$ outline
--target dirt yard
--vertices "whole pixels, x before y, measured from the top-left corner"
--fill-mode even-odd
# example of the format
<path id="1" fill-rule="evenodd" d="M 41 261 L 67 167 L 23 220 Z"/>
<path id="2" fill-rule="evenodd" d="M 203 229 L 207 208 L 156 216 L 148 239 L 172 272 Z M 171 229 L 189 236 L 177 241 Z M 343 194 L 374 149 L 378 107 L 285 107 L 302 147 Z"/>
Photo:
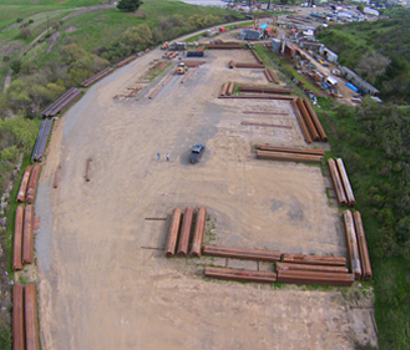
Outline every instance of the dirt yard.
<path id="1" fill-rule="evenodd" d="M 156 49 L 114 73 L 90 88 L 80 101 L 59 120 L 53 134 L 38 191 L 36 214 L 41 217 L 41 228 L 37 231 L 36 248 L 39 265 L 40 317 L 42 350 L 83 349 L 288 349 L 354 349 L 355 343 L 377 345 L 371 298 L 362 293 L 360 285 L 350 289 L 323 289 L 288 286 L 276 286 L 204 280 L 202 264 L 227 265 L 225 259 L 165 259 L 164 250 L 171 212 L 175 207 L 206 206 L 209 215 L 206 242 L 232 247 L 272 249 L 284 252 L 346 256 L 346 246 L 338 209 L 325 194 L 330 180 L 323 176 L 320 167 L 294 163 L 257 160 L 252 147 L 256 142 L 288 146 L 306 146 L 289 102 L 227 99 L 217 99 L 223 83 L 227 81 L 267 84 L 262 70 L 227 69 L 228 60 L 255 62 L 253 56 L 247 51 L 206 51 L 206 65 L 201 65 L 186 83 L 181 84 L 182 77 L 176 75 L 152 101 L 148 95 L 176 68 L 171 67 L 142 89 L 135 97 L 120 101 L 114 97 L 139 81 L 163 53 Z M 206 151 L 199 164 L 192 165 L 187 161 L 191 146 L 199 142 L 206 143 Z M 270 264 L 229 260 L 229 267 L 272 270 Z M 248 126 L 240 122 L 257 122 L 284 125 L 291 128 Z M 58 189 L 52 189 L 56 167 L 62 165 Z M 85 182 L 86 160 L 91 157 L 91 182 Z M 256 111 L 272 111 L 271 115 L 248 113 Z M 170 162 L 165 161 L 165 153 L 170 153 Z M 145 218 L 166 218 L 154 221 Z"/>

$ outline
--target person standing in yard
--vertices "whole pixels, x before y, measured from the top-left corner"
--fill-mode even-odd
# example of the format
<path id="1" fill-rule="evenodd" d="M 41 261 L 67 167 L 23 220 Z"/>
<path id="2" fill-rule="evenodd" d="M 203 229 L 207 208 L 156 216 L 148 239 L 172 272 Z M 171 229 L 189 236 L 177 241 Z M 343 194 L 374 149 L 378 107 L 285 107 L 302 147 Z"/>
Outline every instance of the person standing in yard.
<path id="1" fill-rule="evenodd" d="M 169 161 L 169 154 L 167 152 L 166 156 L 166 160 Z"/>
<path id="2" fill-rule="evenodd" d="M 158 152 L 157 154 L 158 160 L 160 160 L 161 154 Z"/>

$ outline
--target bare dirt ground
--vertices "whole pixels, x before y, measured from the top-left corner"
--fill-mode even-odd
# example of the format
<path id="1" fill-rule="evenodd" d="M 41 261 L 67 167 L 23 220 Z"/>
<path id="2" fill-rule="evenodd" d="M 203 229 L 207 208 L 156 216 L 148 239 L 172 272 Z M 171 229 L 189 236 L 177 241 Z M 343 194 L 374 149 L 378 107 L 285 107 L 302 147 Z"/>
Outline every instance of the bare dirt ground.
<path id="1" fill-rule="evenodd" d="M 158 82 L 173 71 L 168 70 L 128 101 L 117 101 L 114 97 L 137 82 L 162 53 L 155 50 L 114 73 L 90 88 L 80 101 L 62 117 L 54 131 L 39 186 L 35 213 L 41 217 L 41 228 L 37 232 L 36 245 L 39 273 L 41 343 L 44 350 L 85 349 L 353 349 L 355 342 L 377 344 L 372 315 L 372 300 L 361 292 L 360 287 L 324 290 L 291 286 L 276 286 L 203 280 L 203 263 L 225 266 L 225 259 L 166 259 L 163 251 L 172 210 L 176 207 L 206 206 L 210 215 L 206 242 L 233 247 L 277 249 L 283 252 L 346 255 L 345 242 L 337 207 L 331 205 L 325 191 L 328 181 L 317 166 L 256 160 L 251 145 L 263 142 L 291 146 L 306 146 L 289 102 L 217 99 L 222 84 L 227 81 L 266 84 L 262 70 L 227 69 L 230 57 L 236 61 L 254 61 L 247 51 L 206 51 L 206 64 L 201 66 L 184 85 L 181 76 L 174 76 L 153 101 L 147 98 Z M 190 147 L 197 142 L 206 142 L 207 149 L 200 163 L 192 165 L 187 162 Z M 290 129 L 240 125 L 243 120 L 291 126 Z M 257 269 L 257 263 L 230 259 L 229 266 Z M 60 162 L 62 166 L 58 189 L 52 189 L 55 170 Z M 91 182 L 85 183 L 85 165 L 91 156 Z M 272 115 L 247 114 L 242 111 L 269 111 Z M 147 221 L 147 217 L 168 218 L 164 221 Z M 273 269 L 270 264 L 260 264 L 258 269 Z M 164 158 L 166 153 L 171 154 L 169 163 Z M 161 160 L 156 160 L 157 151 L 161 153 Z"/>

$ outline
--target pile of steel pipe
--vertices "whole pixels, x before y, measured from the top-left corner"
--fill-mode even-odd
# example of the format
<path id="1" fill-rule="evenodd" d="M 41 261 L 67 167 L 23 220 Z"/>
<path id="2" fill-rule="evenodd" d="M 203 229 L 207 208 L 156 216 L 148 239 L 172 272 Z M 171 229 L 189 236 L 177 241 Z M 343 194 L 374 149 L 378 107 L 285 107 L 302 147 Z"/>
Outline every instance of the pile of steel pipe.
<path id="1" fill-rule="evenodd" d="M 197 67 L 201 65 L 206 63 L 206 61 L 198 61 L 190 60 L 186 60 L 184 61 L 185 65 L 185 66 L 190 67 Z"/>
<path id="2" fill-rule="evenodd" d="M 273 80 L 268 71 L 268 70 L 265 69 L 264 72 L 264 74 L 266 78 L 268 81 L 268 82 L 272 82 Z"/>
<path id="3" fill-rule="evenodd" d="M 319 120 L 315 111 L 306 97 L 305 99 L 304 97 L 303 102 L 311 118 L 320 137 L 321 141 L 326 142 L 328 141 L 328 139 L 321 123 Z"/>
<path id="4" fill-rule="evenodd" d="M 301 98 L 297 98 L 297 105 L 302 116 L 307 126 L 313 141 L 319 141 L 320 137 L 310 116 Z"/>
<path id="5" fill-rule="evenodd" d="M 354 220 L 357 237 L 359 248 L 361 265 L 362 269 L 362 280 L 370 280 L 372 277 L 372 271 L 371 267 L 369 254 L 365 236 L 363 226 L 361 215 L 360 213 L 356 211 L 353 216 L 354 216 Z"/>
<path id="6" fill-rule="evenodd" d="M 178 51 L 176 51 L 172 53 L 168 56 L 169 59 L 173 59 L 174 58 L 178 55 Z"/>
<path id="7" fill-rule="evenodd" d="M 49 136 L 51 130 L 52 124 L 52 119 L 45 119 L 42 123 L 40 129 L 32 154 L 31 158 L 31 162 L 38 161 L 42 161 Z"/>
<path id="8" fill-rule="evenodd" d="M 32 205 L 27 205 L 24 211 L 23 239 L 22 260 L 23 264 L 34 264 L 34 242 L 33 229 L 34 213 L 34 209 Z"/>
<path id="9" fill-rule="evenodd" d="M 230 60 L 229 64 L 229 68 L 232 69 L 234 68 L 234 60 Z"/>
<path id="10" fill-rule="evenodd" d="M 257 159 L 275 160 L 288 161 L 300 162 L 315 163 L 323 163 L 323 156 L 306 154 L 302 154 L 285 152 L 281 152 L 267 151 L 257 150 Z"/>
<path id="11" fill-rule="evenodd" d="M 292 129 L 292 126 L 287 125 L 271 124 L 267 123 L 263 123 L 251 122 L 243 121 L 242 120 L 241 125 L 253 126 L 268 127 L 284 128 L 287 129 Z"/>
<path id="12" fill-rule="evenodd" d="M 274 83 L 279 84 L 279 81 L 276 76 L 272 69 L 268 69 L 268 72 L 272 79 Z"/>
<path id="13" fill-rule="evenodd" d="M 339 206 L 343 206 L 347 204 L 347 199 L 342 181 L 339 172 L 338 168 L 334 160 L 329 158 L 328 162 L 328 166 L 330 174 L 335 190 L 336 195 L 339 205 Z"/>
<path id="14" fill-rule="evenodd" d="M 185 83 L 193 74 L 196 71 L 197 67 L 196 67 L 191 70 L 190 71 L 181 81 L 181 84 Z"/>
<path id="15" fill-rule="evenodd" d="M 276 270 L 287 270 L 310 271 L 318 272 L 333 273 L 348 273 L 349 271 L 347 267 L 341 266 L 315 265 L 305 264 L 289 263 L 277 262 L 276 265 Z"/>
<path id="16" fill-rule="evenodd" d="M 201 256 L 203 240 L 204 238 L 205 229 L 206 217 L 207 213 L 206 208 L 202 207 L 200 207 L 197 213 L 194 232 L 190 254 L 191 256 L 195 256 L 199 257 Z"/>
<path id="17" fill-rule="evenodd" d="M 254 86 L 250 85 L 244 85 L 239 87 L 240 91 L 247 92 L 260 92 L 265 93 L 284 94 L 290 94 L 294 92 L 294 90 L 292 89 L 277 87 Z"/>
<path id="18" fill-rule="evenodd" d="M 25 337 L 24 314 L 24 288 L 22 284 L 16 283 L 13 289 L 13 297 L 12 320 L 13 347 L 13 350 L 26 350 L 25 343 Z"/>
<path id="19" fill-rule="evenodd" d="M 26 203 L 31 204 L 34 202 L 35 195 L 37 190 L 38 180 L 40 174 L 41 166 L 38 164 L 33 167 L 33 168 L 31 172 L 30 177 L 27 188 L 26 195 Z"/>
<path id="20" fill-rule="evenodd" d="M 294 98 L 295 97 L 286 95 L 266 94 L 245 94 L 245 95 L 225 96 L 220 96 L 220 98 L 227 98 L 246 99 L 258 99 L 277 100 L 286 100 L 290 101 L 294 99 Z"/>
<path id="21" fill-rule="evenodd" d="M 111 73 L 113 70 L 113 68 L 112 67 L 108 67 L 93 76 L 82 82 L 80 85 L 84 87 L 87 87 L 95 83 L 100 80 L 104 77 Z"/>
<path id="22" fill-rule="evenodd" d="M 203 247 L 203 255 L 215 256 L 220 257 L 240 259 L 261 261 L 265 261 L 272 262 L 279 261 L 281 257 L 281 253 L 278 251 L 256 250 L 254 249 L 245 249 L 231 248 L 215 246 L 207 246 L 209 245 Z"/>
<path id="23" fill-rule="evenodd" d="M 208 49 L 242 49 L 242 45 L 238 44 L 209 44 L 208 47 Z"/>
<path id="24" fill-rule="evenodd" d="M 23 270 L 22 255 L 23 236 L 24 214 L 24 206 L 19 205 L 16 210 L 15 223 L 14 232 L 14 236 L 13 259 L 13 270 Z"/>
<path id="25" fill-rule="evenodd" d="M 54 102 L 45 109 L 42 113 L 42 117 L 55 116 L 51 114 L 51 111 L 61 104 L 61 102 L 74 93 L 77 89 L 73 87 L 74 88 L 71 88 L 63 94 Z"/>
<path id="26" fill-rule="evenodd" d="M 27 284 L 24 289 L 24 300 L 25 318 L 26 350 L 40 350 L 39 340 L 38 325 L 37 302 L 37 293 L 35 284 Z"/>
<path id="27" fill-rule="evenodd" d="M 195 52 L 197 52 L 202 53 L 205 49 L 206 48 L 205 45 L 201 45 L 203 46 L 198 47 Z"/>
<path id="28" fill-rule="evenodd" d="M 31 166 L 27 166 L 24 172 L 19 190 L 17 197 L 16 202 L 24 203 L 26 198 L 26 192 L 32 168 Z"/>
<path id="29" fill-rule="evenodd" d="M 324 157 L 326 153 L 322 150 L 314 149 L 303 148 L 293 147 L 287 147 L 277 146 L 266 144 L 257 144 L 256 147 L 257 149 L 267 151 L 283 152 L 294 153 L 311 155 L 315 155 Z"/>
<path id="30" fill-rule="evenodd" d="M 257 271 L 243 270 L 223 268 L 210 267 L 206 266 L 205 269 L 205 278 L 215 278 L 219 279 L 240 281 L 247 282 L 252 282 L 275 283 L 277 274 L 275 272 L 263 271 Z"/>
<path id="31" fill-rule="evenodd" d="M 175 208 L 172 216 L 171 223 L 169 230 L 167 243 L 166 246 L 165 252 L 166 257 L 174 257 L 177 245 L 179 230 L 181 220 L 181 216 L 182 214 L 181 209 L 177 208 Z"/>
<path id="32" fill-rule="evenodd" d="M 353 274 L 341 273 L 330 273 L 310 271 L 296 270 L 278 270 L 277 281 L 280 283 L 303 284 L 316 285 L 346 286 L 350 286 L 354 283 L 355 277 Z"/>
<path id="33" fill-rule="evenodd" d="M 281 258 L 281 262 L 294 263 L 302 264 L 321 265 L 345 266 L 346 266 L 346 259 L 347 258 L 343 257 L 318 256 L 314 255 L 296 254 L 284 253 Z"/>
<path id="34" fill-rule="evenodd" d="M 229 85 L 229 83 L 227 82 L 223 84 L 220 94 L 220 96 L 226 96 Z"/>
<path id="35" fill-rule="evenodd" d="M 293 100 L 292 99 L 291 103 L 294 110 L 296 116 L 298 120 L 301 130 L 305 140 L 307 143 L 311 143 L 312 141 L 312 139 L 309 132 L 304 119 L 298 107 L 297 103 Z"/>
<path id="36" fill-rule="evenodd" d="M 234 87 L 234 83 L 232 81 L 229 85 L 227 92 L 228 97 L 229 96 L 232 96 L 233 94 Z"/>
<path id="37" fill-rule="evenodd" d="M 336 163 L 345 192 L 348 206 L 355 206 L 356 203 L 352 188 L 342 159 L 340 158 L 336 158 Z"/>
<path id="38" fill-rule="evenodd" d="M 348 210 L 343 212 L 343 219 L 345 228 L 347 247 L 350 265 L 351 272 L 355 275 L 356 279 L 360 279 L 362 276 L 361 262 L 355 227 L 354 221 L 352 213 Z"/>
<path id="39" fill-rule="evenodd" d="M 137 56 L 133 55 L 121 61 L 114 66 L 117 68 L 121 67 L 123 66 L 137 58 Z"/>
<path id="40" fill-rule="evenodd" d="M 259 64 L 263 64 L 263 61 L 258 54 L 254 49 L 251 49 L 251 53 L 252 53 L 256 60 Z"/>
<path id="41" fill-rule="evenodd" d="M 188 255 L 188 247 L 190 239 L 191 229 L 193 220 L 193 216 L 194 212 L 192 207 L 187 207 L 184 212 L 181 230 L 177 252 L 178 256 L 182 256 L 187 257 Z"/>
<path id="42" fill-rule="evenodd" d="M 155 98 L 155 97 L 159 92 L 172 78 L 175 74 L 175 71 L 174 73 L 170 75 L 167 79 L 157 86 L 155 90 L 150 94 L 148 98 L 151 99 Z"/>
<path id="43" fill-rule="evenodd" d="M 237 62 L 235 65 L 236 68 L 265 68 L 265 65 L 263 64 L 255 63 L 241 62 Z"/>

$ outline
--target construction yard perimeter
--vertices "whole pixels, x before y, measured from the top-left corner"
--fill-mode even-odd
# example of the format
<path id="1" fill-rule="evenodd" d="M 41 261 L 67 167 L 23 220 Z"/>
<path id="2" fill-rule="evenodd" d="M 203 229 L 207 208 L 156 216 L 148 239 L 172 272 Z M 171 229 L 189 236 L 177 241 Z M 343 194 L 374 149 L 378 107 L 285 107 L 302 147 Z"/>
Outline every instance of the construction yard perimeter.
<path id="1" fill-rule="evenodd" d="M 289 253 L 346 256 L 346 244 L 339 210 L 325 194 L 330 182 L 319 166 L 299 163 L 257 160 L 252 146 L 258 143 L 268 143 L 280 146 L 307 146 L 289 101 L 218 99 L 222 84 L 229 81 L 250 84 L 268 84 L 262 69 L 228 69 L 228 61 L 256 62 L 250 52 L 243 50 L 224 50 L 206 51 L 205 62 L 181 85 L 182 76 L 174 75 L 153 99 L 147 98 L 176 68 L 176 62 L 129 99 L 117 100 L 118 94 L 139 82 L 162 55 L 161 50 L 154 50 L 115 72 L 88 89 L 86 93 L 56 124 L 40 179 L 35 214 L 41 217 L 41 228 L 37 231 L 36 249 L 39 268 L 40 320 L 42 350 L 86 349 L 354 349 L 356 344 L 377 344 L 371 296 L 365 294 L 357 284 L 351 288 L 308 288 L 286 285 L 278 286 L 207 280 L 203 276 L 203 264 L 225 266 L 227 259 L 203 257 L 166 259 L 164 250 L 171 214 L 174 207 L 203 206 L 209 210 L 205 243 L 232 247 L 276 250 Z M 191 147 L 198 142 L 206 143 L 205 154 L 199 163 L 193 165 L 187 162 Z M 272 266 L 251 261 L 229 260 L 229 267 L 266 270 Z M 86 162 L 91 157 L 90 183 L 85 181 Z M 61 168 L 57 190 L 52 188 L 59 163 Z M 315 143 L 315 147 L 326 149 L 327 144 Z M 251 123 L 269 124 L 273 126 L 255 126 Z"/>

